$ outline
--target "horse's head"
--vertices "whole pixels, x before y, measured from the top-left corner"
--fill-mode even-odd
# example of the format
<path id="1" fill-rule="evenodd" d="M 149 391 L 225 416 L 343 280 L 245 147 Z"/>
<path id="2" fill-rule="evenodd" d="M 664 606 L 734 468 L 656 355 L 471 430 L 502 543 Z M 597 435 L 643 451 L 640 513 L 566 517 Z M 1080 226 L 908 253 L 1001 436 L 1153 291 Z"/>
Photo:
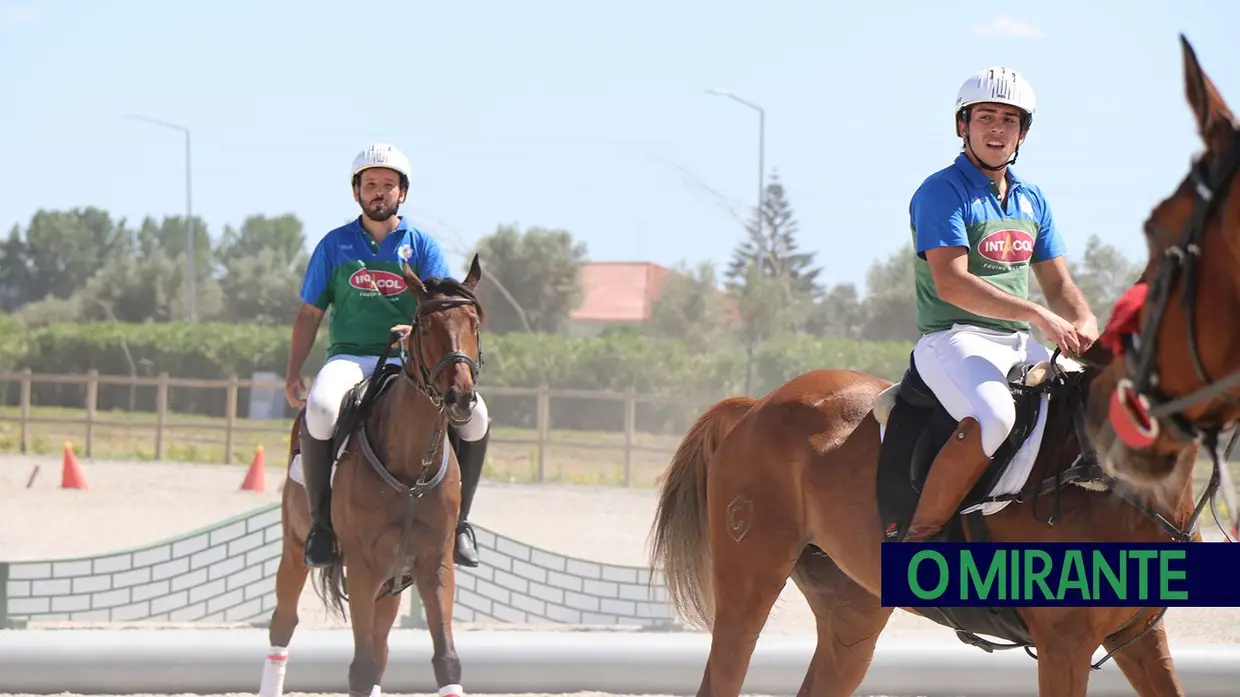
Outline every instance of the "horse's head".
<path id="1" fill-rule="evenodd" d="M 1189 43 L 1181 35 L 1187 98 L 1205 147 L 1178 188 L 1154 208 L 1144 227 L 1150 257 L 1139 281 L 1113 311 L 1096 359 L 1108 365 L 1091 386 L 1086 429 L 1108 473 L 1136 484 L 1155 485 L 1184 480 L 1194 466 L 1200 441 L 1213 445 L 1220 431 L 1240 417 L 1240 401 L 1232 397 L 1240 383 L 1240 259 L 1240 212 L 1235 174 L 1240 163 L 1240 137 L 1231 111 L 1201 67 Z"/>
<path id="2" fill-rule="evenodd" d="M 402 341 L 407 356 L 405 370 L 428 398 L 437 405 L 443 405 L 451 422 L 462 424 L 469 420 L 476 401 L 475 382 L 483 365 L 480 332 L 484 312 L 474 292 L 482 271 L 476 254 L 463 283 L 450 278 L 421 280 L 407 264 L 403 265 L 403 275 L 407 286 L 418 302 L 409 333 Z"/>

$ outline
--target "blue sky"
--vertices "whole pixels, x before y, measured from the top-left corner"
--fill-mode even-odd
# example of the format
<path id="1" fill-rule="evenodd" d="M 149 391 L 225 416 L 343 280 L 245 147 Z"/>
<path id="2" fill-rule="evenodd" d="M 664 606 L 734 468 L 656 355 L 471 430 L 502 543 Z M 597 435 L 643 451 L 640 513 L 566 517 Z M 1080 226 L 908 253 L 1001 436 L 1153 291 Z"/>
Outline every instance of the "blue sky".
<path id="1" fill-rule="evenodd" d="M 677 2 L 359 2 L 351 11 L 341 2 L 0 1 L 0 225 L 24 224 L 36 209 L 97 205 L 131 220 L 184 212 L 183 148 L 179 133 L 123 118 L 134 112 L 182 124 L 193 131 L 193 205 L 215 234 L 251 214 L 295 212 L 306 224 L 309 244 L 359 212 L 348 190 L 348 168 L 354 155 L 372 140 L 392 140 L 410 156 L 415 172 L 405 214 L 442 240 L 455 267 L 464 269 L 466 247 L 502 223 L 567 227 L 597 260 L 726 261 L 744 231 L 729 209 L 747 214 L 757 190 L 757 114 L 705 89 L 731 90 L 766 109 L 766 164 L 783 178 L 800 220 L 802 247 L 816 252 L 827 282 L 863 282 L 867 266 L 908 240 L 908 198 L 926 175 L 951 162 L 959 150 L 950 119 L 955 91 L 969 74 L 994 64 L 1023 70 L 1037 92 L 1040 110 L 1015 170 L 1044 188 L 1073 256 L 1092 232 L 1134 257 L 1144 256 L 1139 227 L 1153 205 L 1175 188 L 1199 144 L 1185 101 L 1178 32 L 1184 31 L 1224 95 L 1240 102 L 1240 6 L 1231 2 L 1043 2 L 1026 4 L 697 0 Z"/>

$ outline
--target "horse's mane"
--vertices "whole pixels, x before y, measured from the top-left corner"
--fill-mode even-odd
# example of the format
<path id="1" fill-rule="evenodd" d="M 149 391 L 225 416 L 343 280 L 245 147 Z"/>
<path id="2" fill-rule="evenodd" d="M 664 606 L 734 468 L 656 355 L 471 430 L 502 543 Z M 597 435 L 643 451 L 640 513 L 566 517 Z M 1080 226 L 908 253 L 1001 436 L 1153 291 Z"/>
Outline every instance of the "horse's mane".
<path id="1" fill-rule="evenodd" d="M 461 297 L 470 301 L 476 309 L 480 323 L 484 318 L 483 308 L 474 290 L 460 281 L 450 277 L 432 277 L 422 280 L 428 296 L 433 297 Z"/>

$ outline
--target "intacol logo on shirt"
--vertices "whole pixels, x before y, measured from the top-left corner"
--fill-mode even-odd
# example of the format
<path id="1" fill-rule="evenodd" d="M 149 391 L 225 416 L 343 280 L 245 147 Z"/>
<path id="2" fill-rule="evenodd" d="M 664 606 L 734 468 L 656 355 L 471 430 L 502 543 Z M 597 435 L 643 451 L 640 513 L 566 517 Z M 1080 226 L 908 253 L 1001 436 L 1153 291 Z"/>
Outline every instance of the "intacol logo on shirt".
<path id="1" fill-rule="evenodd" d="M 366 295 L 395 296 L 406 290 L 406 284 L 402 276 L 383 270 L 373 270 L 361 267 L 350 276 L 348 283 L 354 288 L 364 292 L 369 291 Z"/>

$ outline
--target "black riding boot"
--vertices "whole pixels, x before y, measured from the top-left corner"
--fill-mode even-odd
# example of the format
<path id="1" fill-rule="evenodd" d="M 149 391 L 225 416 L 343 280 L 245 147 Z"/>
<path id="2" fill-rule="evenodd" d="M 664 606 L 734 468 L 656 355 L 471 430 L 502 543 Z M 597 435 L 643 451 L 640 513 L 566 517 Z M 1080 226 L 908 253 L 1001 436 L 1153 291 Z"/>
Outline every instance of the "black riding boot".
<path id="1" fill-rule="evenodd" d="M 481 440 L 471 442 L 460 439 L 456 451 L 461 473 L 461 504 L 455 548 L 455 563 L 469 567 L 477 567 L 480 563 L 473 530 L 467 521 L 473 499 L 483 471 L 490 432 L 489 424 Z"/>
<path id="2" fill-rule="evenodd" d="M 311 528 L 304 545 L 304 563 L 310 567 L 322 567 L 336 560 L 335 539 L 331 524 L 331 470 L 332 462 L 331 441 L 318 440 L 310 436 L 303 423 L 300 442 L 303 477 L 307 494 L 311 519 Z"/>

